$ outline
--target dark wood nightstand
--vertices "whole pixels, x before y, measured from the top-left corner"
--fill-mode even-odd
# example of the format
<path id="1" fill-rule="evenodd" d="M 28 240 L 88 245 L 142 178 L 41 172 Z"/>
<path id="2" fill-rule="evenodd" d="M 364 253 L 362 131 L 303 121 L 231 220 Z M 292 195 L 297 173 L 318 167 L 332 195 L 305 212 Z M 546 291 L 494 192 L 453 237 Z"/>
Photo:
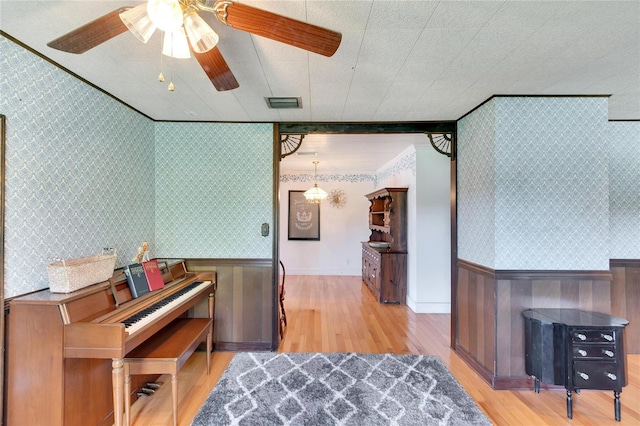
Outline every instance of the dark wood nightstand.
<path id="1" fill-rule="evenodd" d="M 626 356 L 624 349 L 624 328 L 628 324 L 627 320 L 606 314 L 572 309 L 531 309 L 523 312 L 525 320 L 525 372 L 535 379 L 535 391 L 540 392 L 540 382 L 550 384 L 563 386 L 567 393 L 567 417 L 572 419 L 572 390 L 577 394 L 583 389 L 612 390 L 614 394 L 614 412 L 616 421 L 620 421 L 620 392 L 627 383 Z"/>

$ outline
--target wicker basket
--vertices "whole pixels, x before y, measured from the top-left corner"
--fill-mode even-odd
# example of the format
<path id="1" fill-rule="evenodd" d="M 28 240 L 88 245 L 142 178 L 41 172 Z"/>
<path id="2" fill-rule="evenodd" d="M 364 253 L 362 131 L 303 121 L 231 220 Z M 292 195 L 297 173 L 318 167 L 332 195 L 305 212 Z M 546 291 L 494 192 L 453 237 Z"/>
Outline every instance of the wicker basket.
<path id="1" fill-rule="evenodd" d="M 113 274 L 117 255 L 114 249 L 111 255 L 106 253 L 74 259 L 57 261 L 48 265 L 48 272 L 50 287 L 50 291 L 54 293 L 69 293 L 83 288 L 93 284 L 108 280 Z"/>

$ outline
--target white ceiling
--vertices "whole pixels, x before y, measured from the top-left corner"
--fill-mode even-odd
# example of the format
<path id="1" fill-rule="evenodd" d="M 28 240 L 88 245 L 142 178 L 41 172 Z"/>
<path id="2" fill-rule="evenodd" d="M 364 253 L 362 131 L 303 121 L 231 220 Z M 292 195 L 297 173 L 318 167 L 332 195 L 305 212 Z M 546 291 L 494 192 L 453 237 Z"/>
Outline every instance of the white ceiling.
<path id="1" fill-rule="evenodd" d="M 413 145 L 429 143 L 426 135 L 418 133 L 390 134 L 317 134 L 313 133 L 304 137 L 302 144 L 298 151 L 284 158 L 280 164 L 280 170 L 284 173 L 299 171 L 308 172 L 314 170 L 314 161 L 318 161 L 318 174 L 342 172 L 374 172 L 380 168 Z"/>
<path id="2" fill-rule="evenodd" d="M 195 59 L 164 61 L 163 70 L 167 77 L 172 73 L 176 91 L 170 92 L 156 79 L 160 69 L 160 34 L 155 34 L 146 46 L 127 32 L 83 54 L 75 55 L 48 48 L 46 43 L 123 5 L 136 6 L 140 1 L 63 1 L 1 0 L 0 5 L 0 30 L 155 120 L 257 122 L 363 122 L 456 120 L 495 94 L 542 95 L 609 95 L 609 119 L 640 119 L 640 1 L 537 1 L 492 1 L 272 0 L 242 0 L 246 4 L 343 33 L 342 43 L 333 57 L 327 58 L 221 25 L 210 13 L 200 13 L 220 35 L 219 48 L 241 86 L 237 90 L 217 92 Z M 267 108 L 265 96 L 301 96 L 303 109 L 276 110 Z M 373 144 L 365 154 L 373 156 Z"/>

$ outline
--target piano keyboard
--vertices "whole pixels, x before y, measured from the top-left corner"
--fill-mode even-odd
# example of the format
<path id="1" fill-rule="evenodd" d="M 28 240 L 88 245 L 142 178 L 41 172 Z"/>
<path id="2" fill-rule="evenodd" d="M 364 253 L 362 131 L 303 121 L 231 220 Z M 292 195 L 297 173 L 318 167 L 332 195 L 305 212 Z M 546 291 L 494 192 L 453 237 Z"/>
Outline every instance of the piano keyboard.
<path id="1" fill-rule="evenodd" d="M 130 317 L 122 321 L 125 325 L 125 330 L 131 335 L 148 324 L 153 322 L 158 318 L 174 309 L 174 307 L 180 304 L 201 290 L 211 285 L 211 281 L 205 281 L 203 282 L 195 282 L 166 298 Z"/>

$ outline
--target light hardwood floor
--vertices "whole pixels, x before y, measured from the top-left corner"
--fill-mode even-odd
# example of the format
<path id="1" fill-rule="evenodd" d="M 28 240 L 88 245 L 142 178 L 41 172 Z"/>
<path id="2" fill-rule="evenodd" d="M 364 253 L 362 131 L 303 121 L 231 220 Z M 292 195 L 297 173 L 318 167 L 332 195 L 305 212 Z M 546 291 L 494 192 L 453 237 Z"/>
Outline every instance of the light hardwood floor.
<path id="1" fill-rule="evenodd" d="M 622 422 L 614 422 L 612 392 L 584 391 L 574 397 L 573 421 L 566 418 L 565 392 L 561 390 L 543 390 L 537 395 L 533 390 L 511 391 L 494 391 L 467 366 L 450 348 L 450 316 L 446 314 L 415 314 L 405 306 L 377 304 L 368 290 L 357 277 L 316 276 L 287 276 L 285 305 L 288 321 L 285 337 L 280 346 L 279 352 L 345 352 L 430 354 L 438 356 L 479 406 L 496 425 L 598 425 L 640 425 L 640 355 L 627 355 L 629 385 L 621 392 L 622 410 Z M 204 352 L 196 352 L 181 370 L 179 376 L 179 424 L 188 426 L 230 361 L 234 353 L 213 352 L 211 374 L 207 377 Z M 163 376 L 160 380 L 165 383 L 152 397 L 139 399 L 132 407 L 133 426 L 155 426 L 172 424 L 170 378 Z"/>

